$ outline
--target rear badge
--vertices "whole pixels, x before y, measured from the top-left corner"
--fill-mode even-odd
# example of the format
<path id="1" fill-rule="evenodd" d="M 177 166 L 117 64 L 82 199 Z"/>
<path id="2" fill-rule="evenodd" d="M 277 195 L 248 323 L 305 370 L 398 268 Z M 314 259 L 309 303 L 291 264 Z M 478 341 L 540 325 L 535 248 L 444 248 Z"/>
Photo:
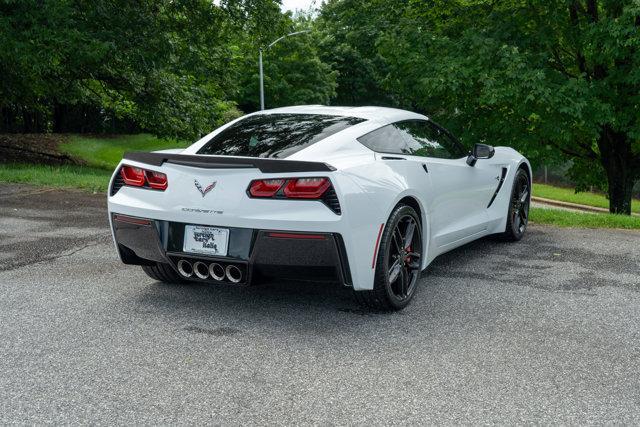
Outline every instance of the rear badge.
<path id="1" fill-rule="evenodd" d="M 205 188 L 204 189 L 198 181 L 197 178 L 194 182 L 195 186 L 201 194 L 203 198 L 204 198 L 206 194 L 212 190 L 216 185 L 217 181 L 212 182 L 212 183 Z"/>

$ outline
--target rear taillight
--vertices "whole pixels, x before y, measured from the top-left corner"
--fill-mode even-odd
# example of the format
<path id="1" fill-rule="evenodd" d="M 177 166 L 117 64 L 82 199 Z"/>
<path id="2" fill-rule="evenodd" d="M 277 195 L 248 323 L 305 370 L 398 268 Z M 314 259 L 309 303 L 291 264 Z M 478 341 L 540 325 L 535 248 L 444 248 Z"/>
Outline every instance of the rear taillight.
<path id="1" fill-rule="evenodd" d="M 247 194 L 253 198 L 295 200 L 317 200 L 322 202 L 332 211 L 337 215 L 341 215 L 341 207 L 334 188 L 328 177 L 295 177 L 293 178 L 277 178 L 252 180 L 247 190 Z"/>
<path id="2" fill-rule="evenodd" d="M 122 165 L 120 172 L 124 185 L 130 186 L 151 188 L 152 189 L 164 191 L 168 186 L 168 180 L 166 174 L 160 172 L 148 170 L 128 165 Z"/>
<path id="3" fill-rule="evenodd" d="M 274 197 L 283 185 L 285 181 L 284 179 L 268 179 L 266 180 L 258 180 L 252 181 L 249 188 L 249 192 L 252 197 Z"/>
<path id="4" fill-rule="evenodd" d="M 286 197 L 291 198 L 316 199 L 321 197 L 331 185 L 328 178 L 300 178 L 289 180 L 283 191 Z"/>
<path id="5" fill-rule="evenodd" d="M 331 186 L 329 179 L 325 177 L 313 177 L 311 178 L 293 178 L 271 179 L 256 180 L 252 181 L 249 187 L 248 192 L 251 197 L 258 198 L 284 198 L 307 199 L 320 199 Z"/>
<path id="6" fill-rule="evenodd" d="M 145 172 L 143 169 L 127 165 L 123 165 L 121 169 L 121 175 L 124 181 L 125 185 L 141 187 L 145 184 Z"/>
<path id="7" fill-rule="evenodd" d="M 164 190 L 168 187 L 168 182 L 166 174 L 154 171 L 145 170 L 145 175 L 147 182 L 151 188 L 160 190 Z"/>

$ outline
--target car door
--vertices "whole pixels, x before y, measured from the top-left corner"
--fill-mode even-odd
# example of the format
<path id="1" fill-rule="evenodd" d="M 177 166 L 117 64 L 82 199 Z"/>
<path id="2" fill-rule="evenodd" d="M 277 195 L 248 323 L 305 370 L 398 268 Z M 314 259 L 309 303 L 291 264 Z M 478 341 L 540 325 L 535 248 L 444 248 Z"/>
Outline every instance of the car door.
<path id="1" fill-rule="evenodd" d="M 407 150 L 411 152 L 410 161 L 424 163 L 431 179 L 430 204 L 431 216 L 430 220 L 433 243 L 438 247 L 444 248 L 462 243 L 471 237 L 482 234 L 487 228 L 488 218 L 487 207 L 500 177 L 500 172 L 498 167 L 487 162 L 478 161 L 473 167 L 466 163 L 465 149 L 445 130 L 431 121 L 421 120 L 410 120 L 394 124 L 406 140 Z"/>
<path id="2" fill-rule="evenodd" d="M 389 124 L 381 127 L 358 138 L 358 141 L 370 149 L 374 151 L 377 159 L 394 172 L 386 177 L 397 183 L 396 187 L 402 189 L 409 187 L 419 195 L 421 200 L 426 200 L 431 192 L 431 180 L 424 166 L 424 162 L 416 161 L 414 156 L 412 156 L 412 146 L 402 134 L 400 129 L 394 124 Z M 386 182 L 385 187 L 389 187 L 389 182 Z"/>

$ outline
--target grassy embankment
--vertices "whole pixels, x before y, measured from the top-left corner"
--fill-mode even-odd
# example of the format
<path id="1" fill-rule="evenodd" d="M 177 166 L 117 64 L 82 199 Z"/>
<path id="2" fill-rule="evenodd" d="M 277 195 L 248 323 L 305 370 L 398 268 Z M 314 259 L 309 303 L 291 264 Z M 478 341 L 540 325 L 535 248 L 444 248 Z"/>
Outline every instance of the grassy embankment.
<path id="1" fill-rule="evenodd" d="M 77 188 L 97 192 L 106 191 L 110 176 L 125 151 L 149 151 L 184 147 L 188 144 L 165 139 L 160 139 L 148 134 L 138 134 L 136 135 L 121 135 L 114 137 L 103 137 L 71 136 L 68 141 L 59 145 L 59 151 L 81 161 L 85 164 L 81 166 L 71 165 L 53 166 L 34 164 L 0 164 L 0 182 L 25 183 L 43 186 L 49 186 L 67 188 Z"/>
<path id="2" fill-rule="evenodd" d="M 87 166 L 52 166 L 25 164 L 0 164 L 0 182 L 28 183 L 36 185 L 83 189 L 98 192 L 106 191 L 110 175 L 125 151 L 149 151 L 182 147 L 187 144 L 165 139 L 159 139 L 147 134 L 139 134 L 103 138 L 79 136 L 71 136 L 68 141 L 59 147 L 60 151 L 84 162 Z M 531 208 L 530 218 L 533 223 L 553 225 L 563 227 L 640 229 L 640 218 L 606 214 L 569 212 L 555 209 Z M 534 196 L 598 207 L 608 208 L 608 201 L 603 195 L 594 193 L 576 193 L 570 189 L 541 184 L 534 184 Z M 634 200 L 632 210 L 640 213 L 640 201 Z"/>
<path id="3" fill-rule="evenodd" d="M 574 212 L 555 209 L 539 208 L 531 208 L 530 213 L 530 221 L 536 224 L 546 224 L 561 227 L 590 228 L 606 228 L 629 229 L 640 229 L 640 217 L 617 215 L 602 213 L 590 213 Z"/>
<path id="4" fill-rule="evenodd" d="M 557 187 L 549 185 L 534 183 L 533 190 L 533 195 L 539 197 L 560 201 L 573 203 L 608 209 L 609 205 L 608 199 L 603 194 L 587 192 L 576 193 L 573 189 L 569 188 Z M 632 202 L 632 211 L 640 214 L 640 200 L 634 199 Z"/>

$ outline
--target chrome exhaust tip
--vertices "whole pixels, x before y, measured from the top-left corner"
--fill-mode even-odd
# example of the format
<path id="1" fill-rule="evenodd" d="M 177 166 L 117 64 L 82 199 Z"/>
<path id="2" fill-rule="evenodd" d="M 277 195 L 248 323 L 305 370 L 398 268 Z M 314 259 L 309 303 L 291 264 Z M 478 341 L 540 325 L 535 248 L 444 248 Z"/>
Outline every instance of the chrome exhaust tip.
<path id="1" fill-rule="evenodd" d="M 233 265 L 228 265 L 225 270 L 226 276 L 229 281 L 233 283 L 237 283 L 241 281 L 242 277 L 242 273 L 241 271 L 237 266 Z"/>
<path id="2" fill-rule="evenodd" d="M 209 271 L 207 265 L 201 261 L 197 261 L 193 266 L 193 270 L 196 276 L 201 279 L 207 279 L 209 275 Z"/>
<path id="3" fill-rule="evenodd" d="M 191 277 L 193 274 L 193 266 L 187 261 L 182 259 L 178 261 L 177 266 L 178 272 L 184 277 Z"/>
<path id="4" fill-rule="evenodd" d="M 217 281 L 221 281 L 224 280 L 225 276 L 225 270 L 223 266 L 217 263 L 212 263 L 209 267 L 209 273 L 212 278 Z"/>

